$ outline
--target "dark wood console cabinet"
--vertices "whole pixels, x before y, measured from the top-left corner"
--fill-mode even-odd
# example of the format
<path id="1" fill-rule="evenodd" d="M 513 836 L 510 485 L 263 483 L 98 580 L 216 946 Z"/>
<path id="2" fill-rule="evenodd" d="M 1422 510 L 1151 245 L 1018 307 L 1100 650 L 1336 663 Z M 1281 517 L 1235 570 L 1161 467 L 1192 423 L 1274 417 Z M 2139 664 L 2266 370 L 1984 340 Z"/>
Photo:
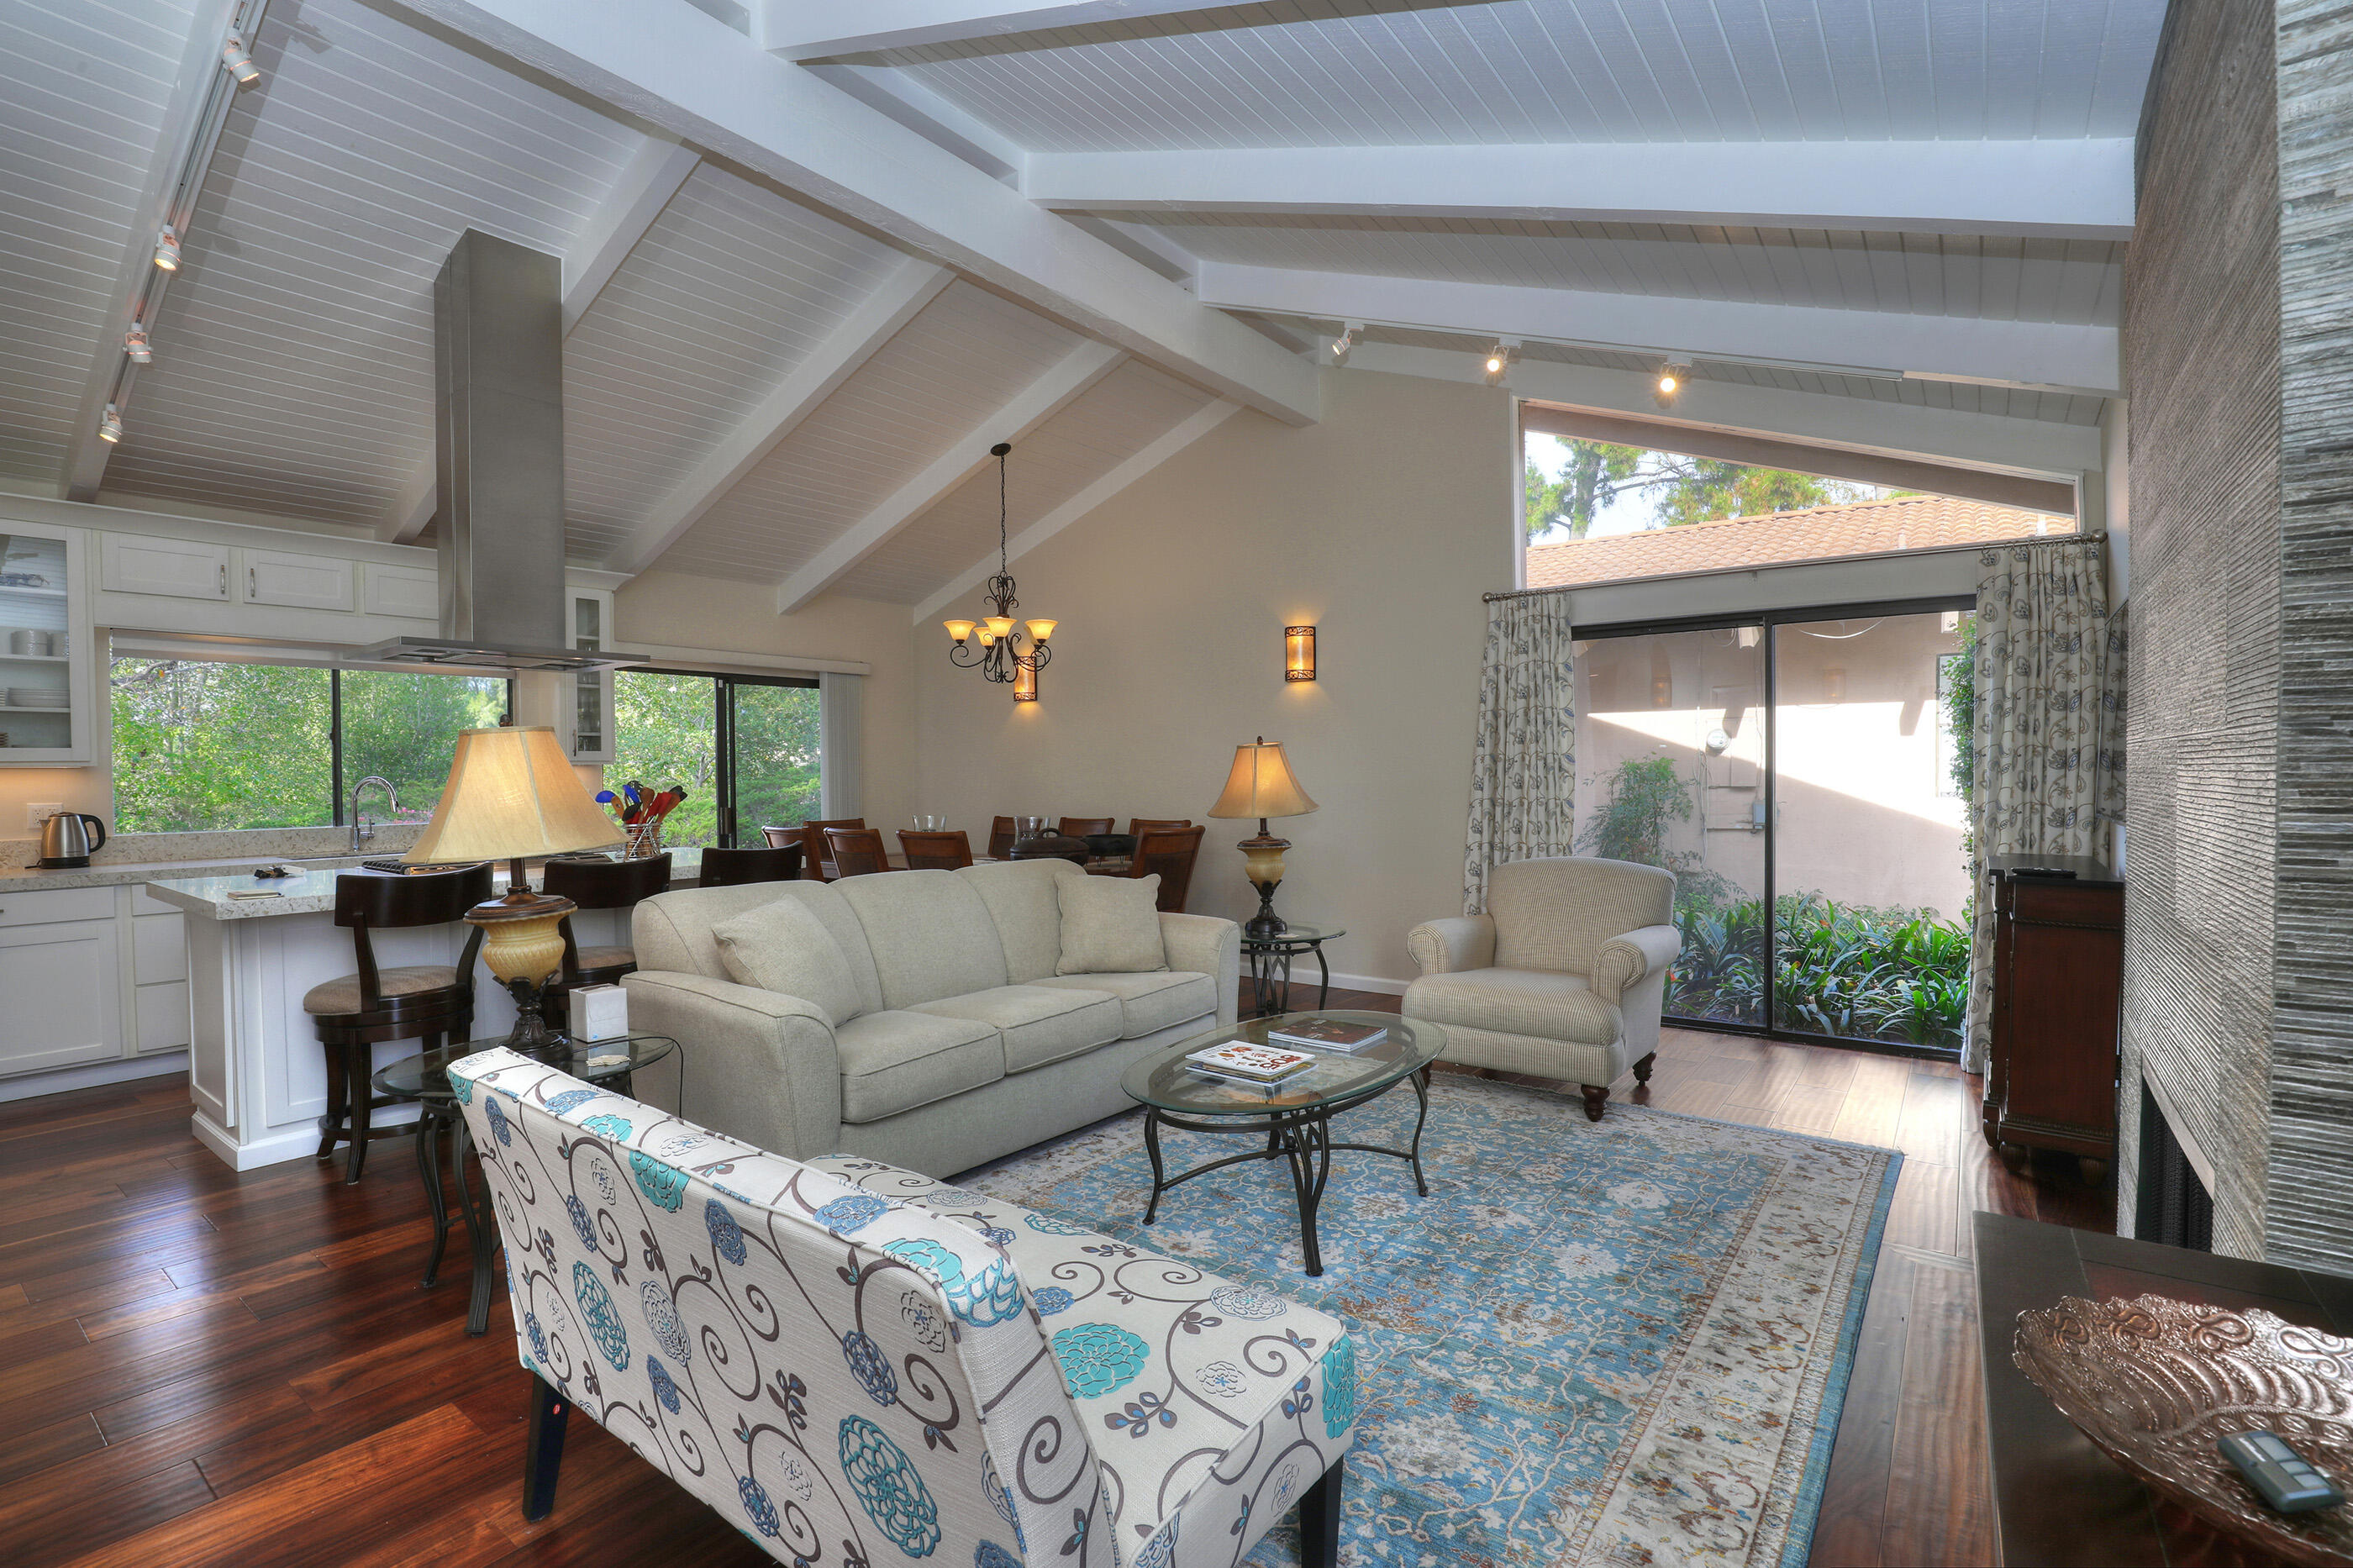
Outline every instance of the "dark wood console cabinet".
<path id="1" fill-rule="evenodd" d="M 2085 1176 L 2095 1181 L 2115 1156 L 2124 899 L 2123 880 L 2089 858 L 2011 855 L 1989 858 L 1987 890 L 1996 915 L 1989 1054 L 1986 1071 L 1982 1129 L 1989 1143 L 2015 1167 L 2031 1147 L 2073 1153 L 2085 1162 Z M 2018 875 L 2021 867 L 2060 867 L 2077 873 L 2069 880 Z"/>

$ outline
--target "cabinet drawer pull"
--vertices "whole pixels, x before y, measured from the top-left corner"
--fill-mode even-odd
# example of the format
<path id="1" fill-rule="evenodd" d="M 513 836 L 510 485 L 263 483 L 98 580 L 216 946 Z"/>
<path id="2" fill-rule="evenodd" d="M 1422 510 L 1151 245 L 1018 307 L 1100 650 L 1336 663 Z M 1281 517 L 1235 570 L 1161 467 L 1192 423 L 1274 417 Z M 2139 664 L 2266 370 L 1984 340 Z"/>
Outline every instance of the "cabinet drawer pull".
<path id="1" fill-rule="evenodd" d="M 219 578 L 218 583 L 218 590 L 221 596 L 226 597 L 228 591 L 227 571 L 226 563 L 222 563 L 218 568 Z"/>
<path id="2" fill-rule="evenodd" d="M 258 567 L 248 566 L 248 600 L 258 599 Z"/>

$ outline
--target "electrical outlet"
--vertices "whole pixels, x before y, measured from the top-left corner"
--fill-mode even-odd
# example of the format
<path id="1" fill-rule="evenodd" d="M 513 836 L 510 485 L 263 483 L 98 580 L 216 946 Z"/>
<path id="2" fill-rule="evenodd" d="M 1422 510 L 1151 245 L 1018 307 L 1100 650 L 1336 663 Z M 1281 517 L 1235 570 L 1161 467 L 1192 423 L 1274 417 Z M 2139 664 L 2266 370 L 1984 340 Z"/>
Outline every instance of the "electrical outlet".
<path id="1" fill-rule="evenodd" d="M 26 827 L 37 830 L 52 816 L 65 810 L 61 803 L 26 803 Z"/>

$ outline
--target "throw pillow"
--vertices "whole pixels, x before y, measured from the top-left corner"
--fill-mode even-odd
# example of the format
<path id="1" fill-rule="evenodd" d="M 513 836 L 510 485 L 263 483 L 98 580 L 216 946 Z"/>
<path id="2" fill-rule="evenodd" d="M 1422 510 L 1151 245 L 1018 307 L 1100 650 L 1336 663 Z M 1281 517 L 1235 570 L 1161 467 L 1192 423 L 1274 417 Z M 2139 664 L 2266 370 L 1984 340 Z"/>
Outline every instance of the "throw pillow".
<path id="1" fill-rule="evenodd" d="M 1140 879 L 1094 877 L 1082 874 L 1058 879 L 1060 950 L 1056 971 L 1059 975 L 1160 971 L 1167 969 L 1156 904 L 1160 879 L 1156 874 Z"/>
<path id="2" fill-rule="evenodd" d="M 824 1013 L 836 1026 L 859 1015 L 862 1007 L 853 972 L 837 940 L 816 915 L 788 896 L 754 908 L 712 928 L 724 969 L 734 982 L 808 1001 Z"/>

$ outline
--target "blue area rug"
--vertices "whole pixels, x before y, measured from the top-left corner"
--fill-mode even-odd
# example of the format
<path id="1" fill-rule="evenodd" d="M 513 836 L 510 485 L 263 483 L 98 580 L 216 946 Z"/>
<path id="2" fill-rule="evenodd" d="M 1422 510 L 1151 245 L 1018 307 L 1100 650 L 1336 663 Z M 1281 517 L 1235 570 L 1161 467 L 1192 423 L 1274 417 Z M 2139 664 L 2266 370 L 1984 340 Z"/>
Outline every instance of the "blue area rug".
<path id="1" fill-rule="evenodd" d="M 1576 1100 L 1454 1074 L 1437 1074 L 1422 1152 L 1431 1195 L 1417 1197 L 1405 1163 L 1361 1152 L 1337 1154 L 1318 1226 L 1326 1273 L 1304 1277 L 1287 1165 L 1251 1162 L 1191 1182 L 1166 1195 L 1155 1225 L 1139 1223 L 1151 1185 L 1138 1115 L 1124 1116 L 960 1177 L 959 1182 L 1314 1305 L 1356 1326 L 1365 1404 L 1349 1464 L 1344 1561 L 1363 1564 L 1803 1564 L 1900 1157 L 1895 1152 L 1615 1104 L 1593 1125 Z M 1415 1104 L 1402 1089 L 1335 1122 L 1345 1141 L 1403 1144 Z M 1172 1172 L 1242 1151 L 1240 1140 L 1170 1132 L 1164 1144 Z M 1248 1559 L 1269 1568 L 1298 1562 L 1287 1524 Z"/>

